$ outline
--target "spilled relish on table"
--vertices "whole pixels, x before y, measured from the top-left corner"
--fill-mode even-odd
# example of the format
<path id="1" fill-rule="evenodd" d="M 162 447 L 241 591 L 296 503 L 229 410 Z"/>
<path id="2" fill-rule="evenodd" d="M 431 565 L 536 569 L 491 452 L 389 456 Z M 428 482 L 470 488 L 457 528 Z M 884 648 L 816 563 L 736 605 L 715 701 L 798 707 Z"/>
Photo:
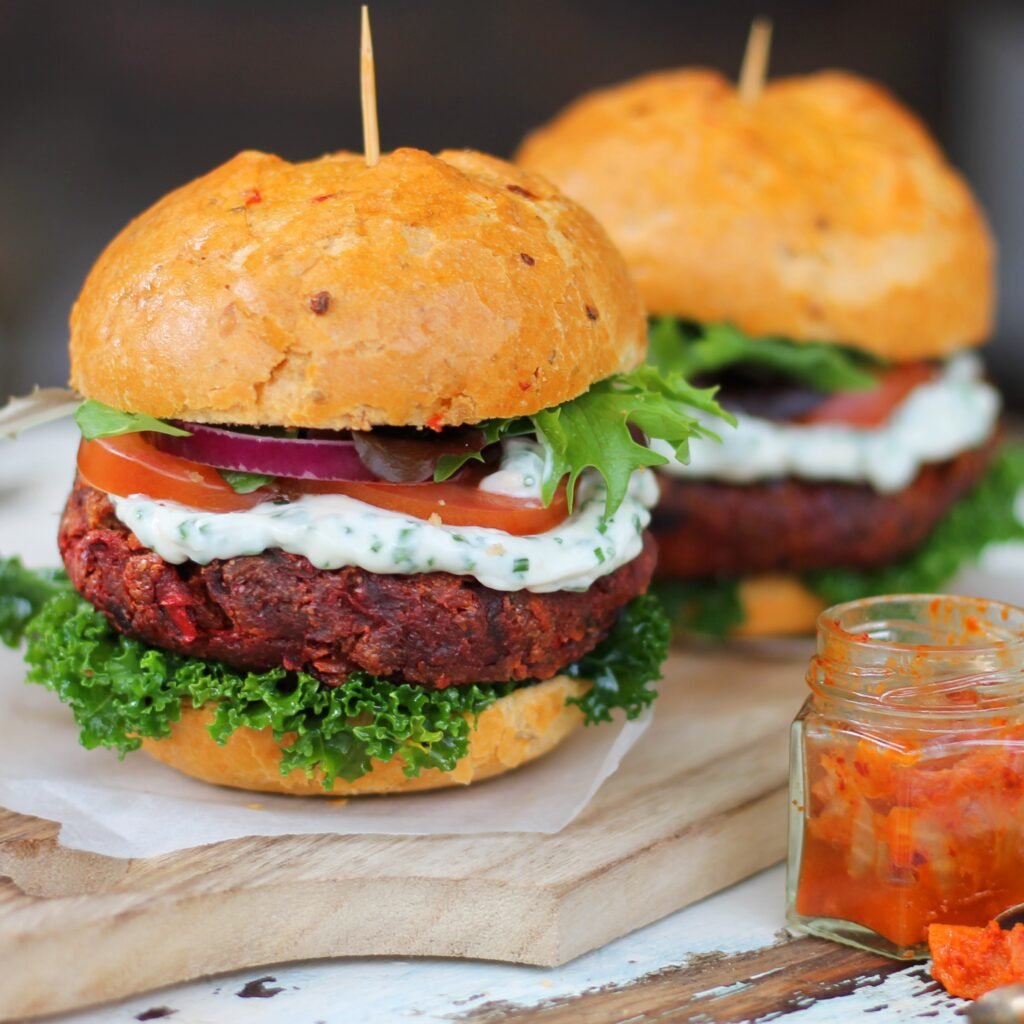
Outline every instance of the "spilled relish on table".
<path id="1" fill-rule="evenodd" d="M 794 928 L 902 958 L 926 957 L 928 925 L 982 925 L 1010 907 L 1024 902 L 1024 609 L 975 598 L 915 595 L 868 599 L 829 609 L 819 619 L 817 652 L 807 673 L 811 694 L 793 726 L 792 749 L 788 918 Z"/>

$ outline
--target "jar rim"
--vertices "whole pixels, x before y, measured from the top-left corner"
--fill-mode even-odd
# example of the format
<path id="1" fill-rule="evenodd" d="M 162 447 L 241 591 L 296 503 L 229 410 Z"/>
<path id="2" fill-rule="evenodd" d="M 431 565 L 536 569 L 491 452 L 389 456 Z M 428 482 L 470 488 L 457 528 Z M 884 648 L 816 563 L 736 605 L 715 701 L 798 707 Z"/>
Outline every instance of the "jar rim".
<path id="1" fill-rule="evenodd" d="M 971 651 L 977 654 L 987 650 L 1005 652 L 1024 647 L 1024 607 L 997 600 L 966 595 L 906 593 L 874 596 L 833 605 L 820 613 L 817 620 L 817 630 L 820 639 L 830 638 L 858 649 L 889 650 L 898 653 L 920 652 L 924 649 L 938 653 L 952 654 Z M 843 617 L 867 610 L 902 604 L 917 604 L 934 609 L 937 602 L 943 602 L 949 607 L 973 604 L 977 614 L 991 617 L 993 612 L 1007 624 L 1006 638 L 991 638 L 982 643 L 936 643 L 906 642 L 875 636 L 864 630 L 850 630 L 842 621 Z M 871 621 L 866 620 L 861 625 L 870 627 Z"/>

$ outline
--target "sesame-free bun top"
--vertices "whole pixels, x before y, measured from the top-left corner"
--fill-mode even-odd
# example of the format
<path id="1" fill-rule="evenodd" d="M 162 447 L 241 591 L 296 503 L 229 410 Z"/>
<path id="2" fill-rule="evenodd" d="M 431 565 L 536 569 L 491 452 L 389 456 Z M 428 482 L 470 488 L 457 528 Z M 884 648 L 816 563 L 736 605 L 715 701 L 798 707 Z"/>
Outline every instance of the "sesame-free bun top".
<path id="1" fill-rule="evenodd" d="M 596 381 L 641 362 L 646 345 L 643 306 L 621 256 L 592 217 L 542 179 L 495 158 L 469 151 L 427 152 L 400 148 L 369 168 L 360 154 L 340 153 L 297 164 L 261 152 L 243 152 L 220 167 L 171 193 L 128 225 L 103 252 L 89 275 L 71 315 L 71 383 L 81 394 L 126 411 L 205 422 L 363 430 L 378 424 L 443 426 L 532 413 L 575 397 Z"/>
<path id="2" fill-rule="evenodd" d="M 707 69 L 686 69 L 657 73 L 583 97 L 525 140 L 517 158 L 525 168 L 541 172 L 595 214 L 626 256 L 650 312 L 705 321 L 731 321 L 749 334 L 851 344 L 897 362 L 936 357 L 982 341 L 990 331 L 993 305 L 993 245 L 982 212 L 962 178 L 951 167 L 920 121 L 880 86 L 835 70 L 769 82 L 756 100 L 745 104 L 730 81 Z"/>

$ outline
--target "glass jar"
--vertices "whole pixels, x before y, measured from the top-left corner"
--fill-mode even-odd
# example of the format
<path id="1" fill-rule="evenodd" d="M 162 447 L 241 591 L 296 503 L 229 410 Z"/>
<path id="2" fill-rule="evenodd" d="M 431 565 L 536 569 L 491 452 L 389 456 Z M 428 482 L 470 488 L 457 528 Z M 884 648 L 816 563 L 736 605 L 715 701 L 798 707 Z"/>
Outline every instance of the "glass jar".
<path id="1" fill-rule="evenodd" d="M 818 619 L 817 651 L 806 677 L 812 692 L 792 727 L 790 835 L 787 898 L 788 923 L 796 929 L 900 958 L 927 957 L 927 928 L 930 923 L 983 925 L 1009 907 L 1024 903 L 1024 608 L 959 596 L 906 595 L 874 598 L 828 608 Z"/>

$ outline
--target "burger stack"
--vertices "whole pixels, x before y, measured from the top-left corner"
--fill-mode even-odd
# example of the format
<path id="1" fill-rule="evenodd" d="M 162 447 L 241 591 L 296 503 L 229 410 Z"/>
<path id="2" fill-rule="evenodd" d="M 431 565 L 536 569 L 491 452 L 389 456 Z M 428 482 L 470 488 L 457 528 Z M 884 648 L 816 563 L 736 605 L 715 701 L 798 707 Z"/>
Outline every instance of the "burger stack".
<path id="1" fill-rule="evenodd" d="M 807 633 L 825 605 L 870 594 L 939 590 L 990 542 L 1022 536 L 1012 505 L 1024 475 L 1019 454 L 998 455 L 1000 399 L 973 350 L 989 336 L 993 313 L 993 243 L 978 203 L 917 118 L 878 85 L 838 71 L 771 81 L 753 98 L 744 98 L 730 82 L 711 70 L 685 69 L 651 75 L 583 97 L 526 140 L 517 157 L 523 166 L 545 175 L 599 218 L 631 266 L 651 318 L 652 360 L 719 390 L 718 399 L 737 416 L 736 430 L 724 429 L 721 444 L 695 441 L 688 462 L 674 460 L 660 472 L 663 495 L 652 526 L 660 549 L 659 569 L 688 626 L 719 632 Z"/>

